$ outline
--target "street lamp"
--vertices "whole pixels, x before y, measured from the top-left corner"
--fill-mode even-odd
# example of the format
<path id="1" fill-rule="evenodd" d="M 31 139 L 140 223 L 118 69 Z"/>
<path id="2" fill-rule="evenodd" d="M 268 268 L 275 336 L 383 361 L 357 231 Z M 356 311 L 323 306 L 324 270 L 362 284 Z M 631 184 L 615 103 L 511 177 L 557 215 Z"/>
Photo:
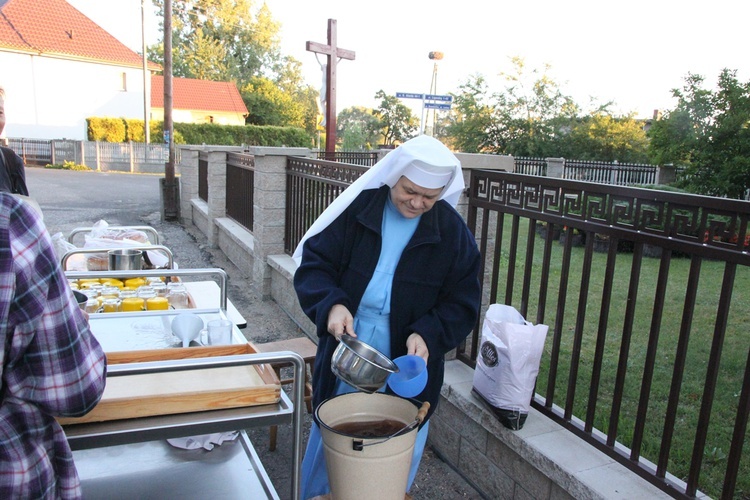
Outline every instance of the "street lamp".
<path id="1" fill-rule="evenodd" d="M 429 59 L 434 61 L 433 70 L 429 94 L 433 95 L 437 94 L 437 76 L 438 66 L 437 61 L 442 60 L 444 56 L 443 52 L 435 51 L 431 51 L 428 55 Z M 425 131 L 427 135 L 434 136 L 434 131 L 436 119 L 436 109 L 430 109 L 427 114 L 426 129 Z M 432 118 L 430 122 L 430 114 Z"/>

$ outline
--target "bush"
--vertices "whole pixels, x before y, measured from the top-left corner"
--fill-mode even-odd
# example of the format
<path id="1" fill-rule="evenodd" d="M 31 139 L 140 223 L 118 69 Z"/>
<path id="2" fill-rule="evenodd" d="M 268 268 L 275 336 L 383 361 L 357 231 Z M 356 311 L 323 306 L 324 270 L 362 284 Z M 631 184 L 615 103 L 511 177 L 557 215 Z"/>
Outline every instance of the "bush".
<path id="1" fill-rule="evenodd" d="M 265 146 L 312 147 L 312 139 L 304 129 L 296 127 L 265 126 L 255 125 L 236 126 L 208 124 L 174 123 L 174 143 L 179 144 L 201 144 L 237 146 L 242 145 Z M 88 140 L 111 142 L 144 142 L 143 120 L 116 118 L 88 118 Z M 163 142 L 163 122 L 159 121 L 149 121 L 151 142 Z"/>
<path id="2" fill-rule="evenodd" d="M 59 169 L 81 171 L 85 171 L 92 170 L 86 166 L 81 164 L 77 164 L 72 161 L 64 161 L 62 165 L 56 164 L 49 164 L 45 165 L 45 168 L 54 169 Z"/>
<path id="3" fill-rule="evenodd" d="M 92 141 L 117 142 L 125 142 L 126 130 L 125 120 L 121 118 L 89 118 L 87 121 L 88 139 Z"/>

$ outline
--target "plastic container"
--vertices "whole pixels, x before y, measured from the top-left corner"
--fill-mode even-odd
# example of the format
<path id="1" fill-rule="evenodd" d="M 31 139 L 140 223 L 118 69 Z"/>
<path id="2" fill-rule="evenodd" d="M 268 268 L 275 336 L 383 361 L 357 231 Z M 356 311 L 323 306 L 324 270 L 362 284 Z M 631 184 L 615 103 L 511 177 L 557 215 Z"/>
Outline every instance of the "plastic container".
<path id="1" fill-rule="evenodd" d="M 398 395 L 405 398 L 411 398 L 416 396 L 422 392 L 426 386 L 427 382 L 427 372 L 425 360 L 419 356 L 413 355 L 405 355 L 393 360 L 399 370 L 388 377 L 387 383 L 390 388 Z"/>

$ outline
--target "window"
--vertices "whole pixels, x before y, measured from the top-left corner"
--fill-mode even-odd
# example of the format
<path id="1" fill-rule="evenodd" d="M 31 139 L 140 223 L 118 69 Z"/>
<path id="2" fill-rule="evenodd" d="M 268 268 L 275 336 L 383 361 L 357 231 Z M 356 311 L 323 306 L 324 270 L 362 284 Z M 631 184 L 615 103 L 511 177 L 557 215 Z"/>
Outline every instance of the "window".
<path id="1" fill-rule="evenodd" d="M 126 71 L 121 73 L 120 90 L 123 91 L 127 91 L 127 75 Z"/>

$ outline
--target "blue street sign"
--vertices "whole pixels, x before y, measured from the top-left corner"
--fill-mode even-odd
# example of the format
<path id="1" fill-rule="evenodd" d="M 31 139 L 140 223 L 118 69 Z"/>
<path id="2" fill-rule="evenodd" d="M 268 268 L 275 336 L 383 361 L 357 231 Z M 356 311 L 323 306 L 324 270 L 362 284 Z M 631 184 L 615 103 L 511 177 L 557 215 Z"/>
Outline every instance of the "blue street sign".
<path id="1" fill-rule="evenodd" d="M 407 93 L 397 92 L 396 95 L 397 98 L 403 98 L 420 99 L 424 99 L 424 94 L 412 93 Z"/>
<path id="2" fill-rule="evenodd" d="M 426 100 L 439 101 L 448 102 L 452 102 L 452 96 L 448 95 L 440 95 L 426 94 L 425 97 Z"/>
<path id="3" fill-rule="evenodd" d="M 449 110 L 451 109 L 451 105 L 449 102 L 448 104 L 438 103 L 426 102 L 423 107 L 430 109 Z"/>

